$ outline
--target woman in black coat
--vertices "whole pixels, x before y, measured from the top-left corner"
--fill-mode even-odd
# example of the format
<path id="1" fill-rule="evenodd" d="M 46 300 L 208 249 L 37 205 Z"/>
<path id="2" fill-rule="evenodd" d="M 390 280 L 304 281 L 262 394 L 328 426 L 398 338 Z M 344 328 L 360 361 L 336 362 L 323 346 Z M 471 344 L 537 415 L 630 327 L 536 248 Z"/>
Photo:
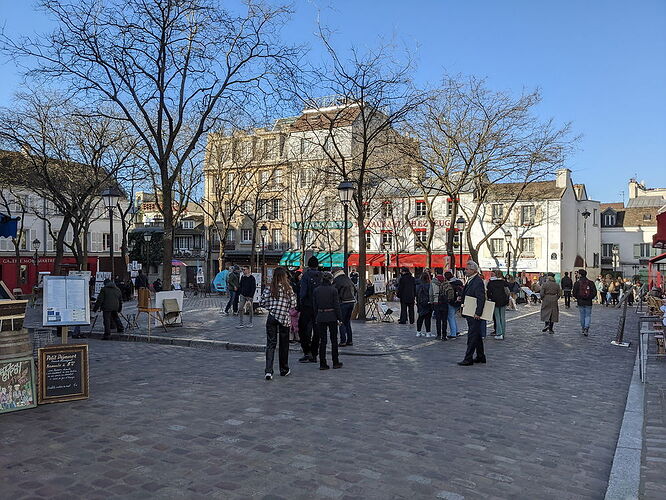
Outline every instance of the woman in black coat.
<path id="1" fill-rule="evenodd" d="M 320 370 L 326 370 L 330 368 L 326 362 L 326 350 L 327 340 L 326 335 L 327 329 L 330 333 L 331 346 L 333 365 L 334 370 L 340 368 L 344 365 L 339 361 L 338 352 L 338 325 L 342 322 L 342 317 L 339 297 L 337 289 L 332 285 L 333 277 L 329 271 L 322 274 L 322 281 L 320 285 L 314 289 L 313 298 L 315 315 L 315 326 L 319 331 L 319 346 Z M 316 355 L 316 350 L 317 346 L 312 345 L 312 349 L 313 355 Z"/>
<path id="2" fill-rule="evenodd" d="M 419 337 L 423 336 L 427 337 L 431 337 L 435 336 L 431 332 L 431 327 L 432 305 L 430 302 L 430 292 L 431 282 L 430 275 L 424 272 L 421 277 L 416 287 L 416 298 L 418 314 L 417 323 L 417 329 L 416 336 Z M 425 322 L 425 333 L 422 335 L 421 328 Z"/>

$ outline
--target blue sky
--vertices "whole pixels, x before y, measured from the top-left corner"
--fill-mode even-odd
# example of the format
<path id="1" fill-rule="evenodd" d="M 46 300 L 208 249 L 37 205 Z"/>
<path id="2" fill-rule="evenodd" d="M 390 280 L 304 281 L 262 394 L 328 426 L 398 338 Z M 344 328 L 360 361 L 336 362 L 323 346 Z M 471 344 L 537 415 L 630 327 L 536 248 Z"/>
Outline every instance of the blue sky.
<path id="1" fill-rule="evenodd" d="M 540 88 L 544 97 L 538 111 L 543 118 L 554 118 L 557 123 L 572 122 L 575 133 L 582 135 L 579 150 L 568 162 L 575 182 L 586 183 L 590 197 L 602 201 L 621 201 L 629 178 L 635 175 L 650 187 L 666 187 L 666 0 L 639 0 L 632 2 L 609 0 L 411 0 L 294 0 L 295 13 L 285 32 L 286 40 L 313 45 L 311 56 L 316 61 L 320 53 L 314 36 L 317 18 L 335 31 L 335 42 L 338 47 L 373 47 L 382 41 L 395 41 L 412 51 L 417 61 L 416 82 L 433 87 L 445 72 L 486 77 L 491 88 L 519 92 L 523 89 Z M 0 22 L 9 33 L 30 33 L 49 29 L 49 22 L 34 10 L 30 1 L 0 0 Z M 20 86 L 20 78 L 13 63 L 1 60 L 0 68 L 0 106 L 10 105 L 12 93 Z"/>

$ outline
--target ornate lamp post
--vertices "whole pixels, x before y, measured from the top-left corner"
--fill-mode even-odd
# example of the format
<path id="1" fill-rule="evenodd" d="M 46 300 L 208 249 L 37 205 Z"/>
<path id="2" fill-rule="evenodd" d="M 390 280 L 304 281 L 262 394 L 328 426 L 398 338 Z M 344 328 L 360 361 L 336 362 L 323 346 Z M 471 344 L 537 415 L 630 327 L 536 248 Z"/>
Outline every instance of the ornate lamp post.
<path id="1" fill-rule="evenodd" d="M 581 214 L 584 219 L 584 247 L 583 266 L 586 270 L 587 268 L 587 254 L 586 247 L 587 249 L 587 244 L 586 240 L 587 240 L 586 234 L 587 220 L 591 214 L 586 208 Z"/>
<path id="2" fill-rule="evenodd" d="M 148 278 L 148 276 L 150 269 L 150 242 L 152 238 L 152 233 L 147 231 L 143 233 L 143 237 L 144 241 L 147 244 L 143 247 L 146 249 L 146 278 Z"/>
<path id="3" fill-rule="evenodd" d="M 459 246 L 460 266 L 460 270 L 464 269 L 464 266 L 462 266 L 463 242 L 463 233 L 465 228 L 466 222 L 465 218 L 461 214 L 457 219 L 455 223 L 458 230 L 459 236 Z M 456 266 L 454 264 L 454 272 Z"/>
<path id="4" fill-rule="evenodd" d="M 510 273 L 511 261 L 511 243 L 512 235 L 509 231 L 505 231 L 505 240 L 507 244 L 507 275 L 511 274 Z"/>
<path id="5" fill-rule="evenodd" d="M 121 194 L 115 187 L 110 187 L 102 191 L 101 195 L 105 205 L 109 212 L 109 225 L 110 229 L 109 242 L 110 253 L 111 271 L 111 278 L 113 281 L 115 277 L 114 260 L 113 216 L 113 209 L 117 204 Z"/>
<path id="6" fill-rule="evenodd" d="M 339 198 L 343 206 L 344 216 L 343 248 L 344 265 L 344 273 L 348 275 L 348 209 L 353 196 L 354 188 L 352 182 L 346 180 L 341 182 L 339 186 L 338 185 Z"/>
<path id="7" fill-rule="evenodd" d="M 384 241 L 382 244 L 383 247 L 385 252 L 385 273 L 386 293 L 388 293 L 389 270 L 390 262 L 390 245 L 389 241 Z"/>
<path id="8" fill-rule="evenodd" d="M 617 268 L 619 265 L 619 253 L 620 253 L 618 245 L 614 245 L 612 250 L 613 260 L 613 270 L 615 275 L 617 272 Z"/>
<path id="9" fill-rule="evenodd" d="M 265 240 L 268 232 L 268 228 L 264 223 L 260 228 L 262 252 L 262 268 L 261 272 L 262 284 L 262 288 L 266 286 L 265 273 L 266 262 L 265 261 Z"/>
<path id="10" fill-rule="evenodd" d="M 41 245 L 41 243 L 39 239 L 35 238 L 36 239 L 32 241 L 32 246 L 34 250 L 33 261 L 34 261 L 35 273 L 35 287 L 39 286 L 38 285 L 39 274 L 38 267 L 38 262 L 39 256 L 38 252 Z"/>

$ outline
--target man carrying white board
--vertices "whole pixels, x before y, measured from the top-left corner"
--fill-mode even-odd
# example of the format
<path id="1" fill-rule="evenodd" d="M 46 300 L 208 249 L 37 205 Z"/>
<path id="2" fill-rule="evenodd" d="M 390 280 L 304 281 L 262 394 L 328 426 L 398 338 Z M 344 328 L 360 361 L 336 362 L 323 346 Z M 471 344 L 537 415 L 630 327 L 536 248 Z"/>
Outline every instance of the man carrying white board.
<path id="1" fill-rule="evenodd" d="M 481 335 L 482 321 L 481 316 L 483 312 L 486 299 L 486 290 L 482 279 L 478 273 L 479 267 L 474 261 L 468 260 L 465 269 L 465 274 L 468 278 L 463 290 L 463 299 L 468 296 L 476 298 L 476 308 L 473 316 L 466 316 L 468 327 L 467 347 L 465 358 L 457 365 L 466 366 L 470 366 L 476 363 L 486 363 L 486 357 L 484 351 L 483 340 Z"/>

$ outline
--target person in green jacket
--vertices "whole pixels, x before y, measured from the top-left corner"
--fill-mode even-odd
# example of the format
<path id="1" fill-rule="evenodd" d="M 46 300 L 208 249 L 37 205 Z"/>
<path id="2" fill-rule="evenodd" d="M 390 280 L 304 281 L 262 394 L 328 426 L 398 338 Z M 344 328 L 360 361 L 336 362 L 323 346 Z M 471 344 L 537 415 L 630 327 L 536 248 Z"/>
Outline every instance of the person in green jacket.
<path id="1" fill-rule="evenodd" d="M 118 314 L 122 309 L 122 296 L 121 292 L 117 287 L 110 279 L 106 279 L 93 308 L 93 312 L 101 310 L 103 314 L 104 334 L 102 340 L 110 340 L 111 328 L 115 326 L 118 333 L 123 333 L 124 329 Z"/>

